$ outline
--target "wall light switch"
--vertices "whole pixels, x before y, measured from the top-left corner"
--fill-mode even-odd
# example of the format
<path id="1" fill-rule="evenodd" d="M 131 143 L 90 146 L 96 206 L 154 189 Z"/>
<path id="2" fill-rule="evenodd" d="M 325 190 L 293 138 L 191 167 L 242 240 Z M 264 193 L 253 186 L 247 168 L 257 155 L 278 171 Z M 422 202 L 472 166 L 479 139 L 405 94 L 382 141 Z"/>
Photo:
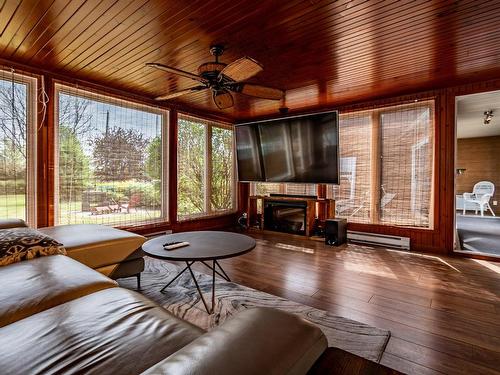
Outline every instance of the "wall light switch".
<path id="1" fill-rule="evenodd" d="M 494 200 L 496 201 L 493 201 L 493 205 L 496 206 L 497 206 L 498 202 L 499 201 Z"/>

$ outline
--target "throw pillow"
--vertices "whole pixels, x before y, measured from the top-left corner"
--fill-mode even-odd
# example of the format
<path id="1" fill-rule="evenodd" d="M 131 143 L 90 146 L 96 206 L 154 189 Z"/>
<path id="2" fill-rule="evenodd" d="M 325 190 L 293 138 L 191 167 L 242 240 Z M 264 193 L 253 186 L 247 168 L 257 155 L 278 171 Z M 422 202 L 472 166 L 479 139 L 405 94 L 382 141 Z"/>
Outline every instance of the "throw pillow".
<path id="1" fill-rule="evenodd" d="M 66 255 L 66 250 L 62 244 L 34 229 L 23 227 L 0 230 L 0 266 L 44 256 L 60 254 Z"/>

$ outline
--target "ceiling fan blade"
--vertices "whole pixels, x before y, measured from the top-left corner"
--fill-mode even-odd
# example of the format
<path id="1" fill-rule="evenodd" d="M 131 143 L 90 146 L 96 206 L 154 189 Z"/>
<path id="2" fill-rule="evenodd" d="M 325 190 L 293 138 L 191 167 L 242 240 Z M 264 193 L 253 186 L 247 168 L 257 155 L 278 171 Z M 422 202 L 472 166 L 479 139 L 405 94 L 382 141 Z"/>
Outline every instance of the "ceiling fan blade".
<path id="1" fill-rule="evenodd" d="M 172 67 L 157 63 L 146 63 L 146 66 L 151 67 L 171 73 L 179 75 L 188 78 L 204 83 L 208 82 L 203 78 L 195 74 L 191 73 Z"/>
<path id="2" fill-rule="evenodd" d="M 250 96 L 266 99 L 273 100 L 281 100 L 285 94 L 283 90 L 254 84 L 243 83 L 236 86 L 234 91 Z"/>
<path id="3" fill-rule="evenodd" d="M 189 89 L 180 90 L 175 92 L 160 96 L 155 98 L 155 100 L 160 101 L 172 99 L 180 96 L 194 92 L 195 92 L 208 88 L 205 86 L 195 86 L 197 87 L 187 88 Z"/>
<path id="4" fill-rule="evenodd" d="M 262 71 L 263 67 L 260 63 L 253 59 L 249 57 L 243 57 L 229 64 L 220 72 L 219 77 L 226 77 L 236 82 L 240 82 L 252 77 Z"/>

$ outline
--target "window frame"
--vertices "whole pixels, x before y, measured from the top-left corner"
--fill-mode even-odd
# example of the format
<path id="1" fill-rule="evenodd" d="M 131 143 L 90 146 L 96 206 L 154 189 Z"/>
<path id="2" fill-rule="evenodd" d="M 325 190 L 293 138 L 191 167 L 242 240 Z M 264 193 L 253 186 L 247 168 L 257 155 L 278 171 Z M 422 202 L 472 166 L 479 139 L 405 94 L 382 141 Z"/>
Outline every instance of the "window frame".
<path id="1" fill-rule="evenodd" d="M 59 94 L 62 93 L 69 95 L 77 96 L 106 104 L 119 106 L 151 113 L 162 116 L 161 136 L 162 142 L 162 174 L 161 185 L 162 189 L 161 196 L 161 216 L 157 218 L 131 223 L 126 223 L 126 225 L 114 224 L 102 224 L 119 227 L 139 227 L 159 223 L 163 223 L 170 224 L 169 217 L 170 204 L 169 199 L 169 185 L 170 181 L 169 168 L 169 156 L 170 152 L 169 141 L 169 110 L 162 108 L 135 102 L 129 99 L 124 99 L 111 94 L 104 94 L 85 87 L 73 86 L 61 81 L 54 82 L 54 102 L 53 106 L 54 110 L 53 121 L 54 133 L 54 181 L 53 198 L 54 225 L 62 225 L 59 221 L 59 181 L 58 177 L 59 161 Z M 127 106 L 119 105 L 125 102 Z M 114 100 L 120 102 L 115 104 Z"/>
<path id="2" fill-rule="evenodd" d="M 378 166 L 378 182 L 381 187 L 383 166 L 382 155 L 382 146 L 383 125 L 382 114 L 397 110 L 415 109 L 422 108 L 429 109 L 430 114 L 429 118 L 432 122 L 432 131 L 426 137 L 428 142 L 430 137 L 433 142 L 429 142 L 432 148 L 431 153 L 431 166 L 432 164 L 430 183 L 431 189 L 429 201 L 429 211 L 428 226 L 403 225 L 399 225 L 392 223 L 384 223 L 381 221 L 382 215 L 382 210 L 380 206 L 381 200 L 381 194 L 382 188 L 378 189 L 377 204 L 377 221 L 372 224 L 405 228 L 412 229 L 435 230 L 434 199 L 436 187 L 435 183 L 436 155 L 436 102 L 434 98 L 417 100 L 412 103 L 402 103 L 378 108 L 374 110 L 374 114 L 377 118 L 378 124 L 378 132 L 377 136 L 379 165 Z"/>
<path id="3" fill-rule="evenodd" d="M 38 172 L 37 164 L 38 160 L 37 155 L 37 137 L 39 129 L 38 125 L 37 106 L 37 100 L 38 80 L 36 77 L 18 73 L 13 68 L 10 72 L 4 69 L 0 69 L 1 80 L 8 81 L 2 77 L 10 77 L 10 81 L 26 86 L 26 151 L 26 181 L 25 204 L 25 220 L 28 225 L 32 227 L 37 227 L 37 170 Z M 47 108 L 44 109 L 46 114 Z"/>
<path id="4" fill-rule="evenodd" d="M 370 192 L 370 222 L 361 222 L 353 221 L 352 224 L 373 226 L 402 228 L 416 230 L 432 231 L 436 229 L 435 204 L 435 195 L 438 188 L 436 185 L 436 171 L 438 161 L 436 160 L 437 124 L 436 98 L 432 97 L 426 97 L 408 101 L 391 103 L 370 108 L 351 108 L 344 111 L 339 111 L 339 120 L 343 116 L 368 114 L 371 118 L 371 154 L 370 183 L 371 187 Z M 431 180 L 430 184 L 431 188 L 431 192 L 429 200 L 429 217 L 427 226 L 404 225 L 400 225 L 393 223 L 384 223 L 381 219 L 381 196 L 382 156 L 382 131 L 383 133 L 382 116 L 384 113 L 417 108 L 427 108 L 431 111 L 429 117 L 432 122 L 432 131 L 428 136 L 433 140 L 430 142 L 432 149 L 431 153 L 432 161 Z M 329 197 L 333 197 L 333 185 L 328 185 Z M 342 151 L 342 144 L 340 144 L 340 155 Z"/>
<path id="5" fill-rule="evenodd" d="M 184 112 L 178 112 L 178 120 L 177 127 L 179 127 L 179 120 L 184 119 L 202 124 L 205 128 L 205 132 L 204 175 L 204 212 L 180 216 L 178 210 L 179 205 L 178 200 L 179 196 L 177 194 L 177 222 L 184 222 L 198 219 L 213 218 L 235 213 L 238 211 L 238 201 L 239 187 L 237 178 L 236 161 L 236 148 L 234 132 L 234 126 L 226 122 L 218 122 L 201 118 Z M 212 173 L 213 167 L 212 156 L 212 131 L 213 127 L 229 130 L 231 130 L 232 134 L 232 194 L 231 198 L 232 202 L 232 209 L 221 211 L 216 211 L 212 210 L 210 199 L 212 191 Z M 179 154 L 179 142 L 177 142 L 177 159 Z M 178 162 L 176 168 L 177 178 L 179 173 Z M 179 133 L 177 128 L 177 138 Z M 178 185 L 178 177 L 177 182 Z"/>

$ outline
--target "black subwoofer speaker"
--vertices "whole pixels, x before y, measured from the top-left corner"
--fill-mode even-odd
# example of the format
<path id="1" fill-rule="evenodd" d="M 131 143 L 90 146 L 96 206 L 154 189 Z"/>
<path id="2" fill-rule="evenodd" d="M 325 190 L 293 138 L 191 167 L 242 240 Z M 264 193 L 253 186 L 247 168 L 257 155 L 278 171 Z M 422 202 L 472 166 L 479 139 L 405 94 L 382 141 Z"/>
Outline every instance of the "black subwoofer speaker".
<path id="1" fill-rule="evenodd" d="M 325 244 L 332 246 L 338 246 L 346 243 L 347 239 L 347 219 L 327 219 L 325 222 Z"/>

